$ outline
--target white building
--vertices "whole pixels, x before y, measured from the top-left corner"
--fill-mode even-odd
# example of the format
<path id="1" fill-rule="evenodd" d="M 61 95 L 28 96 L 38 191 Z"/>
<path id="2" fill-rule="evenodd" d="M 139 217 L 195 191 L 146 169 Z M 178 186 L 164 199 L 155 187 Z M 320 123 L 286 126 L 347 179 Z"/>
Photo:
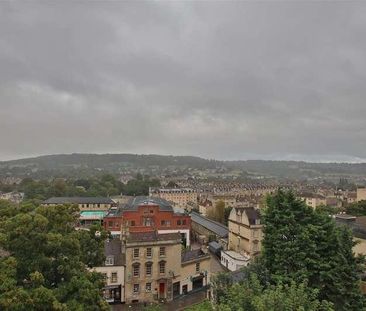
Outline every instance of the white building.
<path id="1" fill-rule="evenodd" d="M 106 260 L 103 266 L 93 268 L 94 271 L 101 273 L 104 277 L 105 281 L 105 285 L 103 289 L 103 295 L 105 300 L 110 303 L 120 303 L 125 302 L 125 261 L 124 257 L 122 253 L 122 244 L 120 239 L 113 239 L 105 242 L 105 252 Z"/>
<path id="2" fill-rule="evenodd" d="M 228 270 L 233 271 L 239 270 L 239 269 L 248 265 L 250 261 L 250 257 L 248 256 L 243 255 L 234 251 L 222 251 L 221 254 L 221 264 L 227 268 Z"/>

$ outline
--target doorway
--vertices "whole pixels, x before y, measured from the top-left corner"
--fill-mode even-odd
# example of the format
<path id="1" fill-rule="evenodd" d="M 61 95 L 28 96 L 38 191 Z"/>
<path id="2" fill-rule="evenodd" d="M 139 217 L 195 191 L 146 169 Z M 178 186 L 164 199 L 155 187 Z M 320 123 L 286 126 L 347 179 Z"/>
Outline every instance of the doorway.
<path id="1" fill-rule="evenodd" d="M 180 295 L 180 282 L 176 282 L 174 283 L 173 284 L 173 299 Z"/>
<path id="2" fill-rule="evenodd" d="M 160 283 L 159 284 L 159 297 L 161 298 L 165 298 L 165 284 L 166 283 L 162 282 Z"/>

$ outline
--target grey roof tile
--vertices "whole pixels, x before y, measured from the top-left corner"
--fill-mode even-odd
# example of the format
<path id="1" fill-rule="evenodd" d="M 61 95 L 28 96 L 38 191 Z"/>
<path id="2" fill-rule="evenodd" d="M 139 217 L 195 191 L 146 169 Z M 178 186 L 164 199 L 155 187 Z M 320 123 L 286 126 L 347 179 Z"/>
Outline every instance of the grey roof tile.
<path id="1" fill-rule="evenodd" d="M 228 227 L 225 226 L 215 221 L 209 219 L 193 211 L 190 215 L 193 223 L 194 222 L 195 222 L 213 232 L 217 235 L 221 237 L 227 237 L 228 235 Z"/>

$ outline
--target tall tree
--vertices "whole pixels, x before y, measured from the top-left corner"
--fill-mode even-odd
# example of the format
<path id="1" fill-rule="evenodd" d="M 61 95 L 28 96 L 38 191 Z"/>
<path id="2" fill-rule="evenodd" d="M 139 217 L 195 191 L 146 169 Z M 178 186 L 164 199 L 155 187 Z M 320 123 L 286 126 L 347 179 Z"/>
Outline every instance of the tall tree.
<path id="1" fill-rule="evenodd" d="M 223 224 L 225 224 L 225 202 L 221 200 L 219 200 L 215 205 L 215 206 L 208 211 L 207 216 L 207 217 L 211 219 L 219 222 Z"/>
<path id="2" fill-rule="evenodd" d="M 0 258 L 0 310 L 84 310 L 109 310 L 108 306 L 101 296 L 102 279 L 99 274 L 92 273 L 87 270 L 87 265 L 101 260 L 102 247 L 103 243 L 93 240 L 93 236 L 87 236 L 83 233 L 75 231 L 74 226 L 77 219 L 77 207 L 71 206 L 38 207 L 30 205 L 13 206 L 13 212 L 6 204 L 0 204 L 0 249 L 8 251 L 4 258 Z M 91 254 L 85 253 L 87 242 L 91 245 Z"/>
<path id="3" fill-rule="evenodd" d="M 335 310 L 364 310 L 364 300 L 360 292 L 359 283 L 359 273 L 362 269 L 361 264 L 363 259 L 354 257 L 352 250 L 353 244 L 351 232 L 344 228 L 339 228 L 327 214 L 315 211 L 289 192 L 280 191 L 267 199 L 267 207 L 264 214 L 264 226 L 263 255 L 264 265 L 268 270 L 273 284 L 287 284 L 308 282 L 310 288 L 318 289 L 320 298 L 334 303 Z"/>

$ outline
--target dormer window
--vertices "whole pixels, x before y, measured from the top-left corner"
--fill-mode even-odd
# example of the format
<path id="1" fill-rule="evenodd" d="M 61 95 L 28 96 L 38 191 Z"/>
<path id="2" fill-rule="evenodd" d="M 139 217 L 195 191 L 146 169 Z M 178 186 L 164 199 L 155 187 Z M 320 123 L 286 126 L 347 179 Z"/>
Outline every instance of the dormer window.
<path id="1" fill-rule="evenodd" d="M 110 266 L 114 265 L 114 256 L 108 256 L 106 259 L 105 264 L 106 266 Z"/>

